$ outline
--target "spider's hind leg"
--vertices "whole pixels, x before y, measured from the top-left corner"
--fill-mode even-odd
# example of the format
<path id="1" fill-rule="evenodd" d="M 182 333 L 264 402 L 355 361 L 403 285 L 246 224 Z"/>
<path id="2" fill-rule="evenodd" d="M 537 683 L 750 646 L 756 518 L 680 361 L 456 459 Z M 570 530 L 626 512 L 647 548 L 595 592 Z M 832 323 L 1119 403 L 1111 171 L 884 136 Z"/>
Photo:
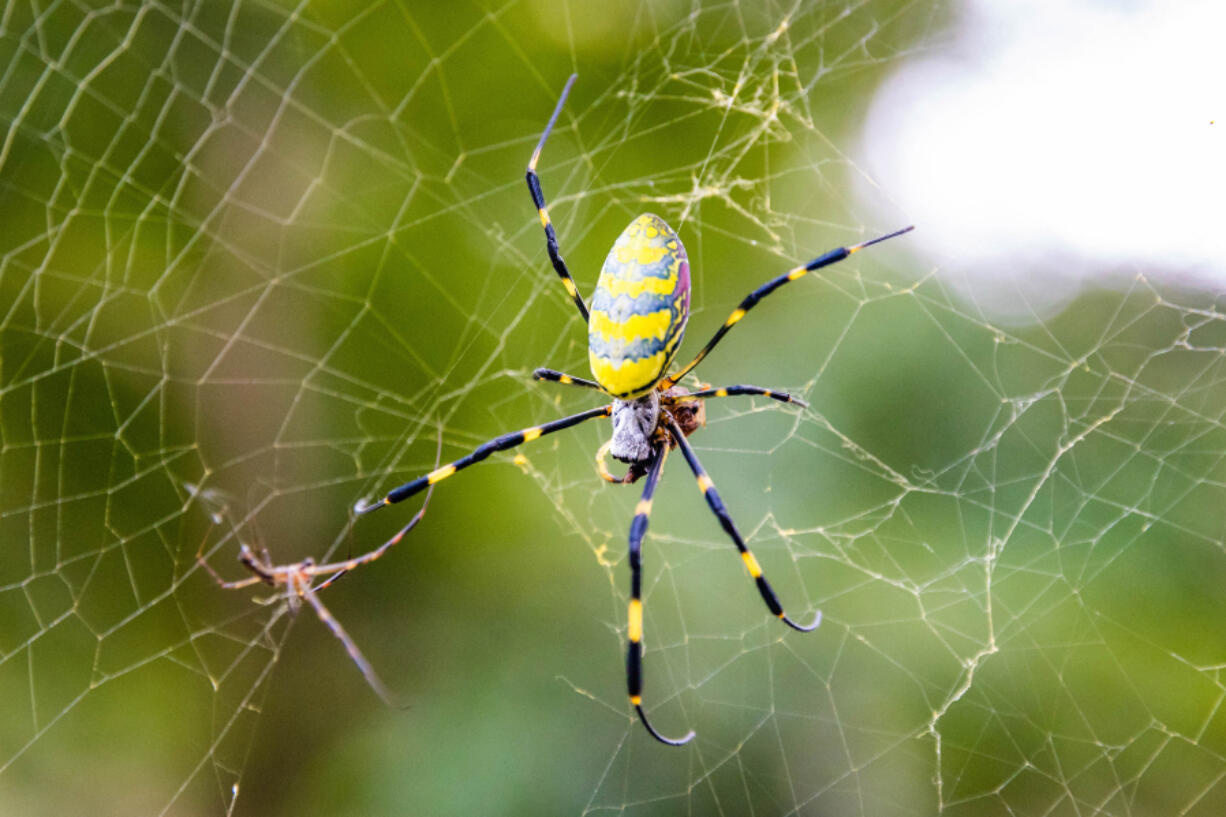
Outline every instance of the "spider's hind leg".
<path id="1" fill-rule="evenodd" d="M 690 741 L 695 734 L 692 730 L 680 739 L 668 738 L 657 731 L 651 724 L 642 706 L 643 676 L 643 650 L 642 549 L 642 542 L 647 532 L 655 488 L 659 481 L 664 463 L 669 450 L 667 445 L 656 445 L 653 450 L 646 483 L 631 524 L 629 539 L 629 562 L 631 570 L 631 594 L 628 612 L 627 636 L 628 642 L 626 665 L 629 700 L 649 734 L 662 743 L 673 746 L 681 746 Z"/>
<path id="2" fill-rule="evenodd" d="M 821 611 L 817 612 L 812 622 L 808 624 L 800 624 L 788 616 L 773 589 L 765 577 L 759 564 L 749 549 L 722 501 L 712 481 L 703 468 L 676 422 L 669 418 L 667 422 L 670 430 L 697 481 L 698 486 L 711 510 L 736 547 L 767 608 L 786 625 L 801 632 L 808 632 L 817 628 L 821 621 Z"/>

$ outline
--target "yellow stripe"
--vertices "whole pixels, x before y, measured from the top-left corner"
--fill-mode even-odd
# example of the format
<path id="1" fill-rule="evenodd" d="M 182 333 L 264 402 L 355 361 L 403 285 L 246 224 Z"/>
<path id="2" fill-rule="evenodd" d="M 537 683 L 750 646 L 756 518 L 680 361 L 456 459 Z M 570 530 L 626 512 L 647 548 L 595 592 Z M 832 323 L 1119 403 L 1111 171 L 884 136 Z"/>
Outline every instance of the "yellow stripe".
<path id="1" fill-rule="evenodd" d="M 758 562 L 751 552 L 745 550 L 741 555 L 751 576 L 756 579 L 762 576 L 762 571 Z"/>
<path id="2" fill-rule="evenodd" d="M 638 599 L 631 599 L 629 604 L 628 627 L 628 638 L 630 642 L 635 643 L 641 642 L 642 638 L 643 617 L 642 602 Z"/>
<path id="3" fill-rule="evenodd" d="M 725 326 L 731 326 L 740 321 L 746 315 L 746 310 L 738 307 L 729 317 L 726 321 Z"/>
<path id="4" fill-rule="evenodd" d="M 792 281 L 804 276 L 809 271 L 804 267 L 798 267 L 788 273 L 787 280 Z"/>
<path id="5" fill-rule="evenodd" d="M 576 295 L 577 291 L 576 286 L 573 280 L 569 278 L 564 278 L 562 279 L 564 287 L 572 298 Z"/>
<path id="6" fill-rule="evenodd" d="M 704 494 L 714 487 L 711 479 L 704 473 L 698 476 L 697 481 L 699 487 Z"/>
<path id="7" fill-rule="evenodd" d="M 542 432 L 541 427 L 533 427 L 523 431 L 523 437 L 525 442 L 537 439 L 541 436 Z"/>
<path id="8" fill-rule="evenodd" d="M 564 374 L 559 377 L 559 383 L 564 384 L 573 384 L 573 379 L 568 375 Z"/>
<path id="9" fill-rule="evenodd" d="M 631 399 L 641 396 L 654 388 L 667 363 L 665 351 L 637 361 L 627 360 L 615 363 L 599 357 L 589 351 L 589 365 L 596 380 L 609 394 L 621 396 L 625 399 Z"/>
<path id="10" fill-rule="evenodd" d="M 716 397 L 727 397 L 728 393 L 725 388 L 721 388 L 716 391 Z"/>
<path id="11" fill-rule="evenodd" d="M 642 338 L 664 339 L 672 325 L 672 314 L 670 310 L 665 309 L 644 315 L 629 315 L 625 321 L 619 322 L 612 319 L 606 312 L 597 310 L 590 313 L 589 332 L 597 332 L 606 340 L 616 340 L 627 342 Z"/>
<path id="12" fill-rule="evenodd" d="M 674 262 L 671 275 L 665 279 L 652 276 L 644 276 L 635 280 L 625 279 L 609 276 L 599 284 L 611 296 L 627 295 L 631 298 L 636 298 L 644 293 L 666 295 L 674 293 L 677 284 L 676 269 L 678 264 Z"/>
<path id="13" fill-rule="evenodd" d="M 546 208 L 541 207 L 538 212 L 542 227 L 547 227 L 550 222 L 549 216 Z"/>
<path id="14" fill-rule="evenodd" d="M 641 696 L 630 696 L 630 701 L 631 705 L 636 707 L 641 705 Z"/>
<path id="15" fill-rule="evenodd" d="M 636 237 L 625 245 L 616 245 L 614 251 L 618 262 L 624 264 L 636 264 L 640 266 L 647 266 L 656 264 L 671 252 L 664 246 L 653 246 Z"/>
<path id="16" fill-rule="evenodd" d="M 430 473 L 427 478 L 428 485 L 432 485 L 454 474 L 457 470 L 454 464 L 450 464 Z"/>
<path id="17" fill-rule="evenodd" d="M 652 500 L 648 499 L 640 500 L 636 507 L 635 512 L 636 515 L 646 515 L 650 514 L 652 507 Z"/>

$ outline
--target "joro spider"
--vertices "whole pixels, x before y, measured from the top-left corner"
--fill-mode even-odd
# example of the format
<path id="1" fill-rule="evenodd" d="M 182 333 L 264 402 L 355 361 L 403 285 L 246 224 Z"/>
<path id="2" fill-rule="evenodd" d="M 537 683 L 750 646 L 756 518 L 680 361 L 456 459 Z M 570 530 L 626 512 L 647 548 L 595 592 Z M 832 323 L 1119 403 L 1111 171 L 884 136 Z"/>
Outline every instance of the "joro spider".
<path id="1" fill-rule="evenodd" d="M 535 379 L 596 390 L 614 399 L 610 404 L 492 439 L 463 457 L 389 491 L 382 501 L 359 509 L 358 515 L 401 502 L 495 453 L 596 418 L 612 417 L 612 437 L 596 454 L 601 476 L 609 482 L 628 483 L 647 478 L 628 533 L 631 589 L 628 613 L 627 685 L 630 702 L 649 734 L 663 743 L 679 747 L 695 737 L 692 730 L 679 740 L 665 737 L 652 726 L 642 706 L 643 669 L 642 654 L 643 620 L 641 544 L 648 528 L 653 496 L 669 451 L 679 447 L 709 507 L 732 540 L 768 609 L 791 628 L 807 633 L 820 624 L 820 610 L 810 624 L 801 625 L 787 615 L 686 438 L 705 422 L 704 399 L 753 394 L 803 406 L 807 404 L 785 392 L 746 384 L 690 391 L 677 385 L 759 301 L 787 283 L 842 260 L 859 250 L 911 231 L 912 226 L 853 246 L 834 249 L 765 283 L 746 296 L 694 358 L 674 374 L 666 373 L 681 342 L 689 315 L 691 282 L 687 254 L 677 234 L 659 217 L 648 213 L 637 216 L 616 240 L 603 265 L 589 311 L 562 257 L 536 170 L 543 147 L 562 110 L 577 75 L 571 75 L 528 163 L 526 181 L 545 234 L 548 256 L 562 284 L 588 326 L 589 361 L 594 381 L 543 368 L 534 371 Z M 617 479 L 605 468 L 605 453 L 629 465 L 625 476 Z"/>
<path id="2" fill-rule="evenodd" d="M 359 516 L 405 500 L 493 454 L 596 418 L 612 418 L 612 437 L 595 455 L 602 479 L 625 485 L 647 477 L 628 532 L 631 589 L 628 613 L 626 673 L 630 703 L 649 734 L 666 745 L 681 746 L 696 736 L 692 730 L 680 739 L 667 738 L 653 728 L 642 706 L 643 670 L 642 654 L 643 620 L 641 545 L 648 527 L 654 493 L 669 451 L 679 447 L 711 511 L 732 540 L 768 609 L 790 628 L 807 633 L 820 625 L 820 610 L 809 624 L 799 624 L 787 615 L 686 438 L 705 422 L 705 399 L 752 394 L 805 407 L 805 402 L 782 391 L 745 384 L 690 391 L 677 385 L 760 300 L 787 283 L 842 260 L 859 250 L 911 231 L 911 226 L 853 246 L 834 249 L 765 283 L 746 296 L 694 358 L 677 372 L 666 374 L 681 342 L 689 315 L 691 285 L 687 254 L 677 234 L 658 216 L 642 213 L 619 235 L 603 265 L 589 311 L 562 257 L 535 168 L 577 76 L 571 75 L 529 161 L 525 179 L 545 234 L 548 256 L 562 284 L 588 326 L 589 361 L 594 381 L 543 368 L 535 370 L 534 379 L 600 391 L 614 400 L 610 404 L 494 438 L 463 457 L 389 491 L 381 501 L 356 509 Z M 283 585 L 293 607 L 305 599 L 342 642 L 374 690 L 387 701 L 391 695 L 349 637 L 318 599 L 316 594 L 346 572 L 380 558 L 422 519 L 425 503 L 409 523 L 377 549 L 340 562 L 318 565 L 312 560 L 276 567 L 266 554 L 257 556 L 245 545 L 239 559 L 254 576 L 228 583 L 208 569 L 223 587 L 238 588 L 261 582 L 271 586 Z M 616 478 L 606 467 L 607 453 L 628 465 L 626 475 Z M 320 576 L 328 577 L 317 586 L 311 583 Z"/>

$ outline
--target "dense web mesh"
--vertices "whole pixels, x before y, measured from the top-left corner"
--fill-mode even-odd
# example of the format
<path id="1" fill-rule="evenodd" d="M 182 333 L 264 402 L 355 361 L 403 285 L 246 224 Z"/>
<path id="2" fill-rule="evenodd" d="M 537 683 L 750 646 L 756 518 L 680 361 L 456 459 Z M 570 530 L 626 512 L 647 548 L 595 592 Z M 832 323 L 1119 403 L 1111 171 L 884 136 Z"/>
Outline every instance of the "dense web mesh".
<path id="1" fill-rule="evenodd" d="M 0 803 L 6 813 L 165 813 L 1220 814 L 1226 805 L 1222 614 L 1226 524 L 1226 328 L 1218 294 L 1169 285 L 1159 269 L 1126 268 L 1058 314 L 1027 310 L 1021 288 L 1004 323 L 957 287 L 958 260 L 922 261 L 897 239 L 790 286 L 755 309 L 696 372 L 704 381 L 786 387 L 812 403 L 803 410 L 749 397 L 714 401 L 693 444 L 793 616 L 825 615 L 811 636 L 787 631 L 769 616 L 678 456 L 667 465 L 646 545 L 646 706 L 663 732 L 698 731 L 692 748 L 667 750 L 646 738 L 624 701 L 625 537 L 639 490 L 599 482 L 591 460 L 608 428 L 595 422 L 497 457 L 439 486 L 423 524 L 392 553 L 326 590 L 326 602 L 406 707 L 385 709 L 309 606 L 294 614 L 274 589 L 221 590 L 197 560 L 240 580 L 239 545 L 266 546 L 276 563 L 365 552 L 410 519 L 413 503 L 354 522 L 353 506 L 423 472 L 497 434 L 597 405 L 593 393 L 530 381 L 536 365 L 586 374 L 585 328 L 550 269 L 521 173 L 566 76 L 581 75 L 539 166 L 565 256 L 586 294 L 613 239 L 639 211 L 658 212 L 684 238 L 694 269 L 694 313 L 681 357 L 692 354 L 752 287 L 821 251 L 924 219 L 896 208 L 855 156 L 857 119 L 883 74 L 940 45 L 947 8 L 923 2 L 572 4 L 528 1 L 502 4 L 8 4 L 0 26 L 0 553 Z"/>

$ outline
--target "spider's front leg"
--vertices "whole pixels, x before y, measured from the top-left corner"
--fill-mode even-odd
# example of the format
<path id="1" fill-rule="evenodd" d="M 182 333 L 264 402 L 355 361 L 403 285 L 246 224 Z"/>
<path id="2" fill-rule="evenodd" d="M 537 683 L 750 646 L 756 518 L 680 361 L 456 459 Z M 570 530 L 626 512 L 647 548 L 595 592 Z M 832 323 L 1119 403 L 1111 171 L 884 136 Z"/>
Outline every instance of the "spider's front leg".
<path id="1" fill-rule="evenodd" d="M 546 238 L 547 250 L 552 266 L 585 322 L 589 322 L 589 311 L 560 253 L 557 236 L 548 212 L 544 196 L 536 169 L 543 148 L 560 114 L 572 86 L 577 76 L 572 74 L 564 88 L 558 102 L 530 159 L 525 176 L 530 193 Z"/>
<path id="2" fill-rule="evenodd" d="M 673 386 L 702 361 L 733 326 L 741 320 L 760 301 L 787 283 L 797 280 L 814 271 L 838 262 L 863 249 L 904 234 L 914 229 L 912 225 L 888 234 L 848 247 L 839 247 L 813 259 L 805 265 L 796 267 L 762 285 L 745 297 L 708 342 L 689 363 L 662 381 L 665 387 Z"/>

